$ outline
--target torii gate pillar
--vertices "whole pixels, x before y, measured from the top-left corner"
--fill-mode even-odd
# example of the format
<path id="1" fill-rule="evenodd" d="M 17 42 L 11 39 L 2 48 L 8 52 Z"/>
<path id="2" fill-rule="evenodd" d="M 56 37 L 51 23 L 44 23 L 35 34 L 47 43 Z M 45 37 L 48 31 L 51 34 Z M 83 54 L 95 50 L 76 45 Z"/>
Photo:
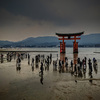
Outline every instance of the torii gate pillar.
<path id="1" fill-rule="evenodd" d="M 64 37 L 63 35 L 62 42 L 60 42 L 60 53 L 65 53 L 65 46 Z"/>
<path id="2" fill-rule="evenodd" d="M 74 40 L 73 45 L 73 53 L 78 53 L 78 42 L 75 42 Z"/>
<path id="3" fill-rule="evenodd" d="M 78 53 L 78 42 L 76 42 L 76 36 L 74 36 L 73 49 L 73 53 Z"/>

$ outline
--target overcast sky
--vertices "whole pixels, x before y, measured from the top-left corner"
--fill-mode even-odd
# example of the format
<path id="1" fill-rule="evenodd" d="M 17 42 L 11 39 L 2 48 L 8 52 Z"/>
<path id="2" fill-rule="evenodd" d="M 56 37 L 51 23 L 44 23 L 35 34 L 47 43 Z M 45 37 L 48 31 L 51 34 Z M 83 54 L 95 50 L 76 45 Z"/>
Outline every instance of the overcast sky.
<path id="1" fill-rule="evenodd" d="M 85 31 L 85 34 L 98 33 L 100 33 L 100 0 L 0 0 L 0 40 L 2 40 L 17 41 L 22 40 L 28 37 L 48 36 L 55 36 L 55 32 L 65 33 L 74 32 L 76 33 L 77 32 Z"/>

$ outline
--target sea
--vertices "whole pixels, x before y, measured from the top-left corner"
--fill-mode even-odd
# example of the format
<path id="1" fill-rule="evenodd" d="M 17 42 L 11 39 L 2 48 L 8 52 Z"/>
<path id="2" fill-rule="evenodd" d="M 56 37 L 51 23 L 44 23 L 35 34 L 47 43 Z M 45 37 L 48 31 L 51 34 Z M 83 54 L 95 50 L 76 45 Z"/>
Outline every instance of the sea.
<path id="1" fill-rule="evenodd" d="M 0 54 L 1 52 L 4 56 L 4 62 L 2 63 L 0 63 L 0 100 L 100 100 L 100 48 L 95 48 L 94 47 L 88 48 L 78 48 L 78 52 L 77 54 L 73 54 L 73 48 L 66 47 L 66 53 L 64 54 L 60 54 L 60 48 L 56 47 L 58 48 L 4 48 L 0 49 Z M 69 69 L 70 69 L 70 63 L 72 59 L 73 63 L 76 63 L 78 57 L 82 61 L 86 56 L 87 60 L 87 67 L 85 76 L 80 77 L 71 74 L 70 70 L 69 70 L 64 70 L 63 72 L 59 72 L 59 68 L 58 63 L 59 65 L 59 60 L 63 60 L 66 56 L 68 59 L 68 65 Z M 44 55 L 45 57 L 50 56 L 51 53 L 52 55 L 52 60 L 48 70 L 45 70 L 45 64 L 43 65 L 44 69 L 42 77 L 39 72 L 40 72 L 41 60 L 39 63 L 37 68 L 35 62 L 34 65 L 34 71 L 31 65 L 32 58 L 36 59 L 35 58 L 36 55 Z M 23 53 L 23 52 L 30 55 L 30 66 L 28 63 L 28 59 L 26 58 L 21 61 L 21 69 L 19 70 L 16 69 L 16 59 L 12 59 L 11 63 L 6 61 L 7 53 L 11 51 L 15 51 L 18 53 Z M 95 72 L 94 67 L 92 73 L 92 79 L 89 74 L 88 60 L 91 59 L 92 65 L 93 68 L 93 59 L 94 57 L 97 61 L 97 69 Z M 53 64 L 53 61 L 57 61 L 57 67 L 55 71 Z"/>

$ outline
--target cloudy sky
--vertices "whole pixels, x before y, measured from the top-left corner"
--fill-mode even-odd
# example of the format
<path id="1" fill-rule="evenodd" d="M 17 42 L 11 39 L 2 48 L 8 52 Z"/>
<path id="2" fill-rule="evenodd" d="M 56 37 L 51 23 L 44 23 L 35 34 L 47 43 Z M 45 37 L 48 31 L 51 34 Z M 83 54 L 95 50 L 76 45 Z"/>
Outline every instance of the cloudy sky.
<path id="1" fill-rule="evenodd" d="M 100 0 L 0 0 L 0 40 L 2 40 L 17 41 L 22 40 L 28 37 L 48 36 L 55 36 L 55 32 L 66 33 L 78 32 L 85 31 L 85 34 L 98 33 L 100 33 Z"/>

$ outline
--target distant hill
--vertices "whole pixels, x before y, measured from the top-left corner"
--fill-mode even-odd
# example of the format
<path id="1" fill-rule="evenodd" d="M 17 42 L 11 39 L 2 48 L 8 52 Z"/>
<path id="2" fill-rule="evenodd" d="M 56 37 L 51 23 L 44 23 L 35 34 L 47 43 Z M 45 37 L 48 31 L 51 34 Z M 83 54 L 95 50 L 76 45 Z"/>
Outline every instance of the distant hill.
<path id="1" fill-rule="evenodd" d="M 24 40 L 16 42 L 4 41 L 0 41 L 0 47 L 52 47 L 59 46 L 60 45 L 59 41 L 60 42 L 58 39 L 58 37 L 52 36 L 46 36 L 42 37 L 38 37 L 34 38 L 35 37 L 30 37 Z M 96 46 L 100 47 L 100 34 L 90 34 L 88 35 L 82 35 L 80 40 L 76 40 L 79 42 L 79 46 Z M 67 46 L 72 46 L 73 44 L 73 40 L 69 40 L 65 41 Z"/>
<path id="2" fill-rule="evenodd" d="M 59 43 L 59 41 L 57 37 L 50 36 L 46 36 L 44 37 L 39 37 L 33 38 L 35 37 L 30 37 L 24 40 L 14 43 L 12 46 L 49 46 L 54 44 L 55 45 Z"/>
<path id="3" fill-rule="evenodd" d="M 10 46 L 15 42 L 5 41 L 0 41 L 0 47 L 6 46 Z"/>

